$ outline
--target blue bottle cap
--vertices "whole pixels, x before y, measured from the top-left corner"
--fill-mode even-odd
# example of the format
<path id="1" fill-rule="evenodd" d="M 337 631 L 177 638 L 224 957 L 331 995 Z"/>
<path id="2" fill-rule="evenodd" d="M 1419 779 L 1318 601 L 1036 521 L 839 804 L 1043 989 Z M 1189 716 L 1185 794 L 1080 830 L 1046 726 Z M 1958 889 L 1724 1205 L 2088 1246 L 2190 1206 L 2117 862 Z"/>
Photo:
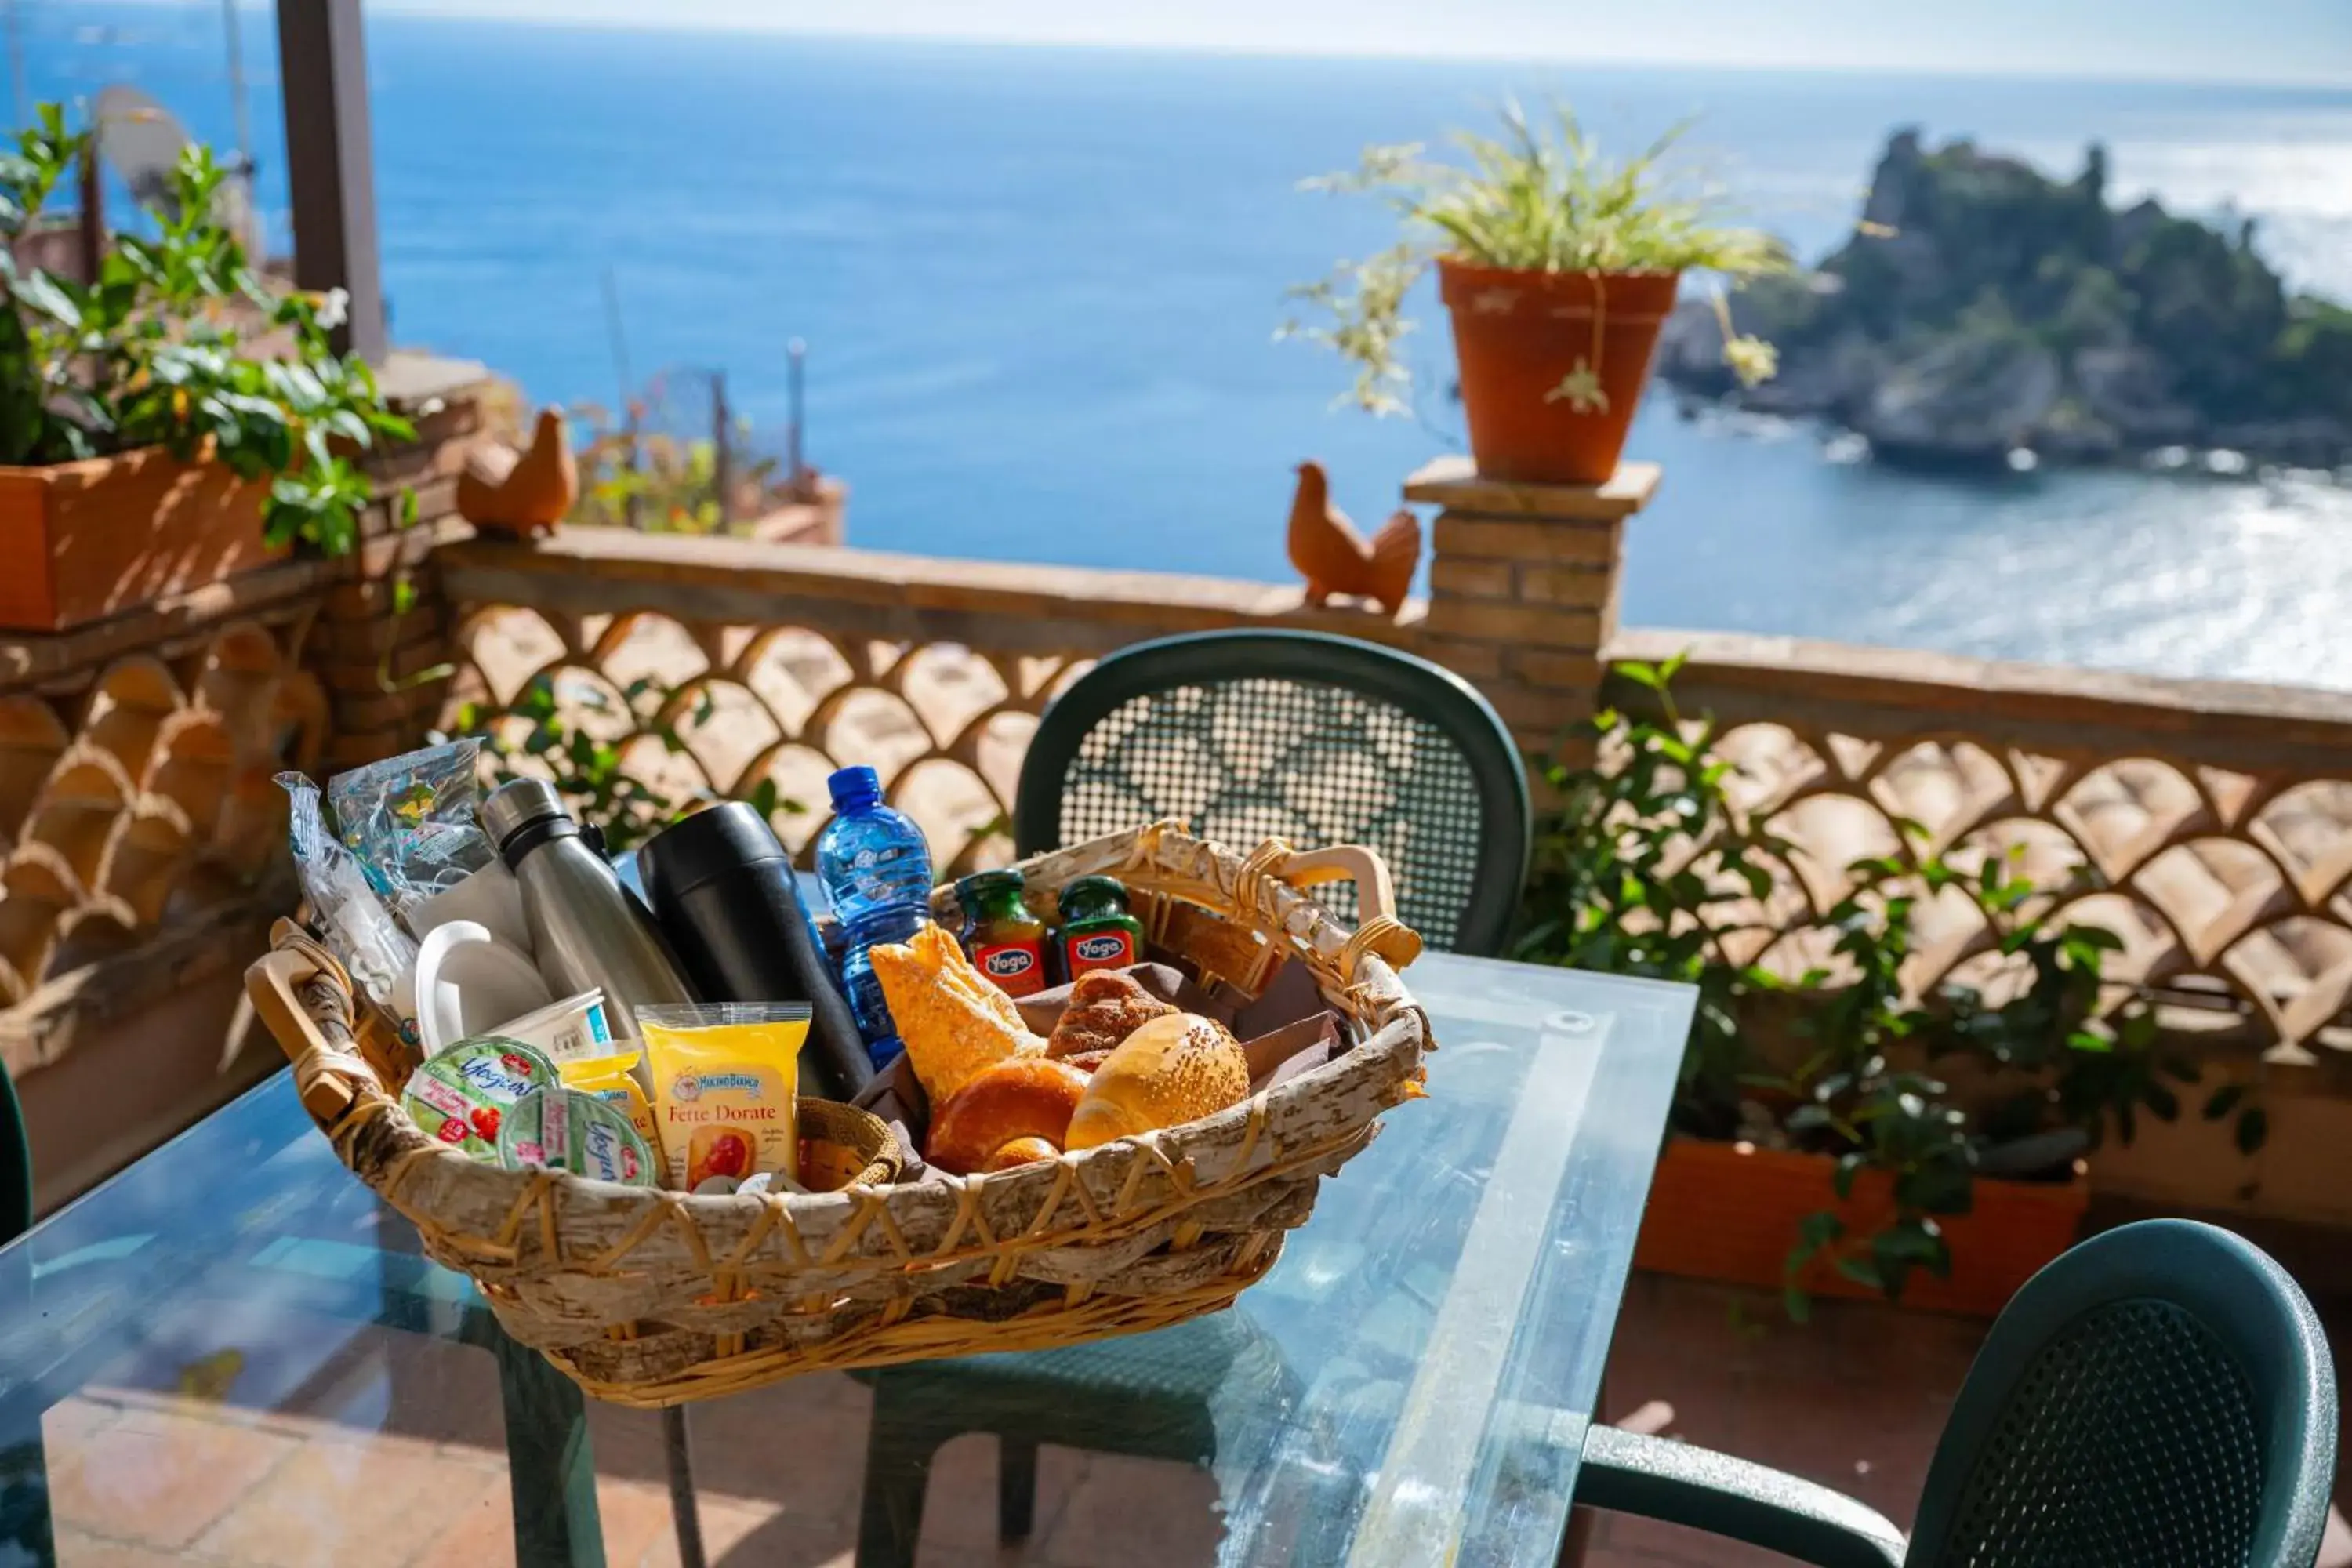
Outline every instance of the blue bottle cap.
<path id="1" fill-rule="evenodd" d="M 877 771 L 871 766 L 857 765 L 837 769 L 828 777 L 828 789 L 834 808 L 838 812 L 881 797 L 881 784 Z"/>

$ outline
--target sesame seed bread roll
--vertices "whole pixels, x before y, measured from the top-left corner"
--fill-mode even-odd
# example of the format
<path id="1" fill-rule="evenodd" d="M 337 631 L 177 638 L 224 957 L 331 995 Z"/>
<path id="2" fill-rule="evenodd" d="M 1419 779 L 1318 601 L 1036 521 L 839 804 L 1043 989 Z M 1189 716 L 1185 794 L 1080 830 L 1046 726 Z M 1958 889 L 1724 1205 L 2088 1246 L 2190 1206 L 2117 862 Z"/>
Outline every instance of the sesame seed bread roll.
<path id="1" fill-rule="evenodd" d="M 1150 1020 L 1135 1030 L 1096 1069 L 1070 1122 L 1064 1147 L 1073 1151 L 1098 1146 L 1126 1137 L 1200 1119 L 1240 1102 L 1249 1093 L 1250 1077 L 1244 1055 L 1231 1033 L 1210 1018 L 1180 1013 Z"/>

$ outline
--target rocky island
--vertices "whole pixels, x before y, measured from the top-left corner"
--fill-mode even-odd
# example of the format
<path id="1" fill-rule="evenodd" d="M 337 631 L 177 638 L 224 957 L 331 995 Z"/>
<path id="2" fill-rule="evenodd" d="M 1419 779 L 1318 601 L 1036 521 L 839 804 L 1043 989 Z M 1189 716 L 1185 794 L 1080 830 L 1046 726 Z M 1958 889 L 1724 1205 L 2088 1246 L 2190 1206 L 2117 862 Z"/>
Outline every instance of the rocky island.
<path id="1" fill-rule="evenodd" d="M 2080 175 L 2063 181 L 1961 140 L 1930 151 L 1916 130 L 1904 130 L 1885 147 L 1853 237 L 1811 270 L 1759 281 L 1730 299 L 1736 330 L 1759 334 L 1779 348 L 1779 376 L 1752 388 L 1738 388 L 1722 363 L 1722 328 L 1711 301 L 1686 301 L 1669 321 L 1658 352 L 1658 374 L 1683 392 L 1763 412 L 1831 419 L 1864 436 L 1881 459 L 1943 467 L 2001 464 L 2021 449 L 2051 462 L 2099 463 L 2178 447 L 2230 449 L 2253 459 L 2332 468 L 2352 461 L 2352 309 L 2290 292 L 2257 252 L 2251 221 L 2227 231 L 2167 212 L 2152 199 L 2118 211 L 2108 204 L 2105 152 L 2094 143 Z"/>

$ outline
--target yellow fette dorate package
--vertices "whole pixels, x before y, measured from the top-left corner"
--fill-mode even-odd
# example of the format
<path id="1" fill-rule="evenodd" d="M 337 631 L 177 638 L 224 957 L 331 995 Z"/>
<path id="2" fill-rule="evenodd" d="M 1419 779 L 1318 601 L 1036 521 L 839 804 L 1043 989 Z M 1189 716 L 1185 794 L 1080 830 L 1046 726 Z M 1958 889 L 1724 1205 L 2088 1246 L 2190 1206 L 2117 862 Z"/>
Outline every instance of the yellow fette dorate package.
<path id="1" fill-rule="evenodd" d="M 797 1057 L 809 1027 L 811 1010 L 805 1004 L 726 1003 L 646 1006 L 636 1009 L 650 1067 L 654 1115 L 669 1187 L 691 1194 L 716 1176 L 738 1183 L 758 1173 L 775 1172 L 797 1178 Z"/>
<path id="2" fill-rule="evenodd" d="M 638 1134 L 646 1140 L 659 1163 L 663 1160 L 663 1146 L 650 1101 L 635 1072 L 643 1052 L 633 1048 L 619 1053 L 558 1062 L 558 1071 L 564 1087 L 594 1095 L 623 1110 Z"/>

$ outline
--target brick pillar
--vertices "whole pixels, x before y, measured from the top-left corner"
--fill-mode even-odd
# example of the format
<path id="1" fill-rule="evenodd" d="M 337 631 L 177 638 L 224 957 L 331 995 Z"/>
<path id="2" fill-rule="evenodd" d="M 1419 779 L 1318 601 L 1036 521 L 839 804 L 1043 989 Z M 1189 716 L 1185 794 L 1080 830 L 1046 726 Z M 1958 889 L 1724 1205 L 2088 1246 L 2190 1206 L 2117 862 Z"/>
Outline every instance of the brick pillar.
<path id="1" fill-rule="evenodd" d="M 1466 457 L 1433 461 L 1406 480 L 1405 500 L 1436 505 L 1429 605 L 1421 652 L 1463 675 L 1487 696 L 1525 752 L 1589 762 L 1591 740 L 1583 724 L 1597 711 L 1602 654 L 1616 629 L 1623 521 L 1649 502 L 1661 473 L 1655 464 L 1624 463 L 1606 484 L 1581 486 L 1511 484 L 1480 478 Z"/>
<path id="2" fill-rule="evenodd" d="M 305 647 L 305 661 L 326 689 L 331 723 L 320 766 L 330 773 L 418 747 L 439 720 L 451 684 L 444 671 L 456 656 L 455 628 L 430 552 L 436 541 L 467 529 L 455 512 L 455 482 L 467 447 L 483 426 L 479 384 L 461 380 L 468 367 L 457 366 L 459 380 L 445 395 L 436 386 L 418 416 L 416 443 L 371 456 L 365 464 L 380 495 L 363 520 L 362 546 L 340 563 L 339 581 L 327 592 Z M 393 499 L 404 486 L 417 497 L 417 520 L 404 531 L 394 528 Z"/>

